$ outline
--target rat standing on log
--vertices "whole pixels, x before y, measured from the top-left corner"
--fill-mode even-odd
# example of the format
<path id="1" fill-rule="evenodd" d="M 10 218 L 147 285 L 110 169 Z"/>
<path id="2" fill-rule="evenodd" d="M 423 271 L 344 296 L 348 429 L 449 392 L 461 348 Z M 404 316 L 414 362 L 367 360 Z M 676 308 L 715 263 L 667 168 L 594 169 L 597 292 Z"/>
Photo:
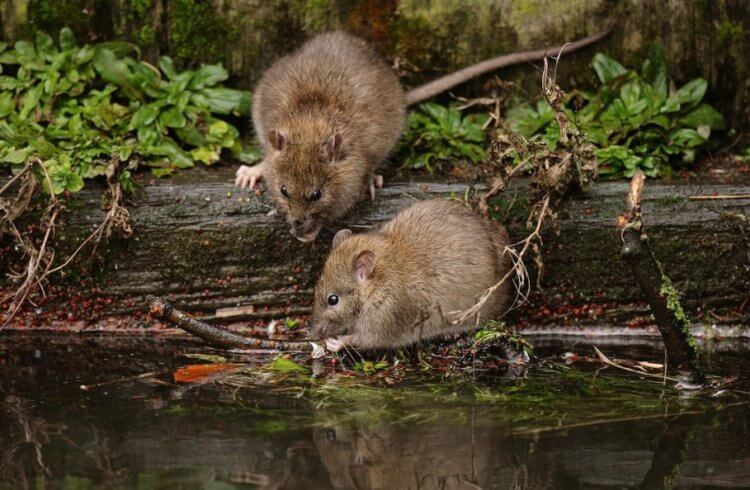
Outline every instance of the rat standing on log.
<path id="1" fill-rule="evenodd" d="M 315 36 L 295 52 L 278 60 L 264 74 L 255 90 L 253 102 L 253 123 L 264 152 L 263 162 L 254 166 L 240 166 L 236 176 L 236 186 L 253 188 L 259 179 L 264 178 L 278 206 L 286 214 L 293 236 L 304 242 L 313 241 L 323 226 L 344 216 L 367 194 L 374 200 L 376 187 L 382 186 L 382 177 L 375 172 L 396 145 L 404 125 L 406 106 L 420 102 L 462 83 L 477 75 L 508 65 L 542 59 L 548 49 L 510 54 L 481 62 L 414 89 L 405 94 L 396 76 L 370 45 L 361 39 L 339 31 Z M 592 44 L 610 33 L 606 31 L 567 45 L 568 52 Z M 549 48 L 550 52 L 558 52 L 559 48 Z"/>
<path id="2" fill-rule="evenodd" d="M 357 349 L 395 348 L 439 336 L 472 329 L 474 325 L 473 318 L 463 324 L 456 321 L 462 312 L 473 306 L 483 292 L 503 279 L 513 267 L 507 249 L 509 241 L 506 231 L 500 224 L 478 214 L 459 202 L 440 199 L 418 202 L 402 211 L 378 231 L 354 235 L 347 229 L 339 231 L 334 237 L 332 249 L 315 289 L 312 322 L 312 335 L 325 340 L 327 350 L 336 351 L 350 347 Z M 479 312 L 479 320 L 500 318 L 510 307 L 510 280 L 506 280 L 492 295 Z"/>

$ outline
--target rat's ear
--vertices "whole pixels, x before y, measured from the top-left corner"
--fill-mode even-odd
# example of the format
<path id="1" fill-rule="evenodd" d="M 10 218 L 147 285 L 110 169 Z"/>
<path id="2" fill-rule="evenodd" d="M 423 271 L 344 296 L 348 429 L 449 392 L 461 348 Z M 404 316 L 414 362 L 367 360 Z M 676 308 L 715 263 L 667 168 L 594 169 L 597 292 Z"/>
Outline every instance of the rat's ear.
<path id="1" fill-rule="evenodd" d="M 283 132 L 276 130 L 270 130 L 267 134 L 267 140 L 272 147 L 278 151 L 281 151 L 285 145 L 286 141 L 286 137 Z"/>
<path id="2" fill-rule="evenodd" d="M 332 162 L 340 155 L 342 147 L 343 138 L 340 133 L 336 133 L 321 145 L 321 155 L 324 161 Z"/>
<path id="3" fill-rule="evenodd" d="M 332 245 L 332 249 L 334 249 L 342 242 L 347 238 L 352 235 L 352 231 L 348 229 L 343 229 L 338 231 L 335 235 L 333 239 Z"/>
<path id="4" fill-rule="evenodd" d="M 375 256 L 373 252 L 369 250 L 367 250 L 360 253 L 356 259 L 354 265 L 355 276 L 358 282 L 363 283 L 370 279 L 375 266 Z"/>

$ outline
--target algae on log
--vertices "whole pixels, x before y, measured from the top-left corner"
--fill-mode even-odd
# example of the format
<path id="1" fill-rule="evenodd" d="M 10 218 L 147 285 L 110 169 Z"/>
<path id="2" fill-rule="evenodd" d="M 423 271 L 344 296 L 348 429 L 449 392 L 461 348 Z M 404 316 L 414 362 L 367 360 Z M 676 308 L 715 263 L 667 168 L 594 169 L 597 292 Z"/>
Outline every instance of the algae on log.
<path id="1" fill-rule="evenodd" d="M 313 245 L 303 244 L 290 236 L 285 220 L 274 213 L 269 198 L 234 189 L 232 168 L 181 173 L 172 180 L 146 183 L 129 208 L 135 233 L 128 239 L 114 239 L 106 246 L 100 246 L 101 257 L 92 270 L 79 263 L 69 269 L 59 288 L 47 288 L 52 293 L 38 311 L 30 306 L 13 324 L 48 326 L 50 321 L 80 320 L 85 324 L 106 324 L 109 318 L 147 312 L 146 294 L 162 295 L 186 311 L 204 313 L 203 319 L 221 315 L 221 322 L 300 315 L 309 311 L 312 290 L 334 231 L 328 229 Z M 722 219 L 725 214 L 735 212 L 750 214 L 750 200 L 692 201 L 689 196 L 697 194 L 748 194 L 748 185 L 676 184 L 653 183 L 644 204 L 656 250 L 690 306 L 741 305 L 750 290 L 746 246 L 734 220 Z M 640 290 L 611 263 L 618 256 L 618 246 L 612 239 L 612 217 L 619 213 L 626 182 L 600 182 L 589 194 L 571 196 L 559 210 L 560 236 L 549 233 L 544 242 L 545 275 L 543 296 L 554 303 L 620 305 L 641 299 Z M 416 199 L 451 195 L 464 196 L 466 184 L 424 183 L 390 183 L 382 190 L 374 203 L 364 202 L 348 221 L 355 232 L 379 224 Z M 101 221 L 101 190 L 92 184 L 71 198 L 56 253 L 63 258 Z M 506 220 L 512 237 L 525 236 L 523 204 L 531 195 L 526 183 L 520 182 L 506 191 L 506 203 L 516 200 Z M 0 273 L 4 274 L 10 264 L 8 256 L 0 256 Z M 124 326 L 148 326 L 145 321 L 126 318 Z M 230 317 L 228 311 L 243 305 L 241 314 Z"/>
<path id="2" fill-rule="evenodd" d="M 125 38 L 139 44 L 150 61 L 165 53 L 176 57 L 183 64 L 224 61 L 233 75 L 236 86 L 251 88 L 266 67 L 314 33 L 332 29 L 348 29 L 371 40 L 403 73 L 406 83 L 413 86 L 478 61 L 504 53 L 550 46 L 591 35 L 616 22 L 616 31 L 608 40 L 581 53 L 567 55 L 556 80 L 563 86 L 576 87 L 594 80 L 589 63 L 592 52 L 602 50 L 629 66 L 640 67 L 647 54 L 651 41 L 663 44 L 673 79 L 683 82 L 701 75 L 710 81 L 709 101 L 719 107 L 733 127 L 750 124 L 750 10 L 750 2 L 739 0 L 693 1 L 632 0 L 628 1 L 602 0 L 375 0 L 131 0 L 0 0 L 5 39 L 28 35 L 35 27 L 55 31 L 66 24 L 73 28 L 82 40 Z M 539 92 L 538 73 L 528 67 L 517 67 L 503 71 L 502 76 L 518 82 L 532 94 Z M 476 92 L 482 81 L 476 81 L 466 88 Z"/>

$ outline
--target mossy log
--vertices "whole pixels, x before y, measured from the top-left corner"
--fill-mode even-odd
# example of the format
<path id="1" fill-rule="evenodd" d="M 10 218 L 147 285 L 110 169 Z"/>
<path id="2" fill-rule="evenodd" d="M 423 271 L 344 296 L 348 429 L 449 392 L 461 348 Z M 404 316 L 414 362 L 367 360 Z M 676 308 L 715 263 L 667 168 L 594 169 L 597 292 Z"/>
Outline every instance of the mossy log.
<path id="1" fill-rule="evenodd" d="M 152 61 L 167 53 L 184 65 L 222 61 L 234 76 L 233 85 L 250 89 L 273 60 L 289 51 L 315 32 L 344 28 L 371 40 L 381 52 L 398 66 L 406 84 L 413 86 L 478 61 L 506 53 L 552 46 L 599 32 L 609 25 L 616 24 L 615 32 L 607 40 L 580 53 L 567 55 L 556 78 L 562 87 L 570 88 L 593 81 L 593 71 L 588 65 L 593 52 L 603 51 L 633 67 L 641 66 L 652 41 L 663 44 L 672 76 L 680 83 L 701 75 L 711 83 L 710 99 L 725 114 L 733 127 L 750 124 L 750 62 L 746 52 L 750 46 L 750 2 L 742 0 L 686 1 L 636 0 L 624 1 L 600 0 L 268 0 L 0 0 L 0 33 L 6 41 L 30 36 L 36 28 L 54 32 L 67 25 L 83 40 L 127 39 L 139 45 L 145 58 Z M 525 65 L 502 71 L 501 77 L 518 82 L 531 94 L 539 92 L 538 72 Z M 482 84 L 480 80 L 455 93 L 479 92 Z"/>
<path id="2" fill-rule="evenodd" d="M 262 319 L 300 315 L 309 311 L 311 292 L 335 230 L 326 230 L 314 245 L 304 244 L 291 237 L 283 219 L 274 212 L 268 196 L 236 191 L 232 181 L 232 168 L 207 172 L 197 170 L 177 176 L 173 181 L 159 180 L 145 184 L 129 206 L 134 232 L 128 239 L 112 238 L 106 246 L 100 246 L 98 260 L 73 263 L 38 309 L 30 306 L 14 323 L 48 325 L 55 320 L 79 320 L 88 326 L 127 315 L 126 326 L 148 326 L 143 316 L 148 312 L 146 294 L 162 295 L 183 310 L 221 321 Z M 690 307 L 723 305 L 735 308 L 747 299 L 750 288 L 750 257 L 742 231 L 743 221 L 731 218 L 737 214 L 750 215 L 750 200 L 689 200 L 692 195 L 749 194 L 749 185 L 662 183 L 650 183 L 642 204 L 655 251 Z M 618 261 L 620 245 L 614 235 L 615 217 L 622 208 L 627 182 L 600 182 L 589 192 L 566 199 L 559 211 L 559 236 L 549 230 L 545 235 L 543 297 L 560 303 L 624 305 L 640 301 L 641 293 Z M 363 203 L 348 222 L 353 231 L 364 230 L 392 217 L 398 210 L 418 199 L 451 195 L 463 197 L 467 184 L 388 182 L 374 203 Z M 92 185 L 70 198 L 56 249 L 59 256 L 75 248 L 102 219 L 101 190 Z M 512 238 L 525 237 L 524 202 L 531 196 L 528 184 L 521 181 L 502 195 L 498 213 L 508 225 Z M 0 256 L 0 271 L 5 274 L 12 256 Z"/>

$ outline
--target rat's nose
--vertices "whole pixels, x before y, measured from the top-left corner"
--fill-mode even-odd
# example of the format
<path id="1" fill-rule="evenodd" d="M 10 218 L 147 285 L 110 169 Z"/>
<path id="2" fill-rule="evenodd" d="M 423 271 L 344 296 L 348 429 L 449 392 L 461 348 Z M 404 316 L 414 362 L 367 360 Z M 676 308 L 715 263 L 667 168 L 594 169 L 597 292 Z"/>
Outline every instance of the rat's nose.
<path id="1" fill-rule="evenodd" d="M 302 225 L 303 221 L 300 219 L 294 219 L 293 221 L 293 225 L 296 227 L 298 227 Z"/>

